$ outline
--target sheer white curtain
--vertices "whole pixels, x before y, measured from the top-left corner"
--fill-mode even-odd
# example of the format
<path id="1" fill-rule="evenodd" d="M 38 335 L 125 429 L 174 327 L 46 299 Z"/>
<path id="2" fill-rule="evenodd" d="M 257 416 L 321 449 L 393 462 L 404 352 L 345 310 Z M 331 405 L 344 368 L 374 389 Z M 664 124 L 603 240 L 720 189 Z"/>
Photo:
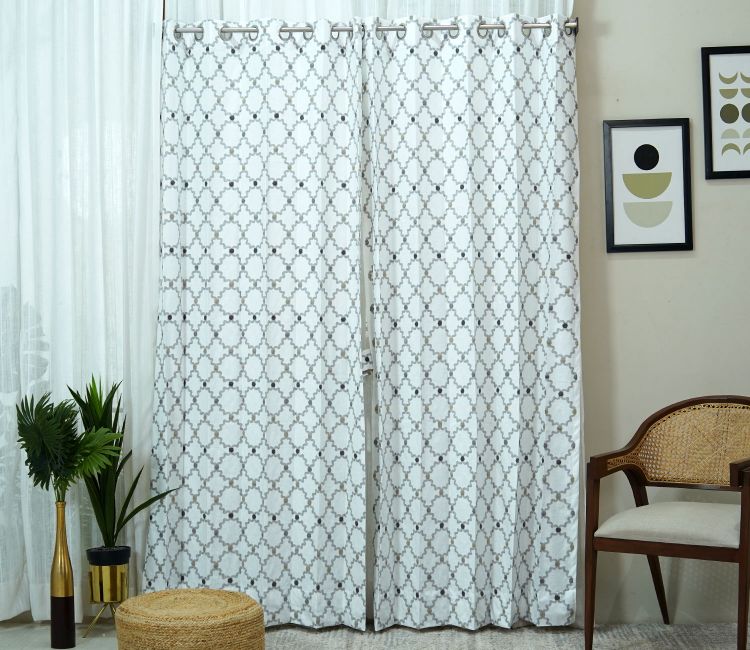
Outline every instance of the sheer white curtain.
<path id="1" fill-rule="evenodd" d="M 95 0 L 21 0 L 0 2 L 0 495 L 0 620 L 30 609 L 35 619 L 48 617 L 48 578 L 52 547 L 53 509 L 49 495 L 31 489 L 16 442 L 15 404 L 22 393 L 52 391 L 55 399 L 65 398 L 67 384 L 80 387 L 91 372 L 108 382 L 122 379 L 129 424 L 127 444 L 134 448 L 134 467 L 146 464 L 139 496 L 144 497 L 149 486 L 155 329 L 158 302 L 159 178 L 159 54 L 161 3 L 156 0 L 141 0 L 103 5 Z M 515 11 L 524 15 L 573 14 L 572 0 L 287 0 L 271 3 L 264 0 L 167 0 L 167 17 L 183 22 L 215 18 L 243 21 L 274 16 L 283 20 L 346 19 L 356 16 L 400 17 L 410 15 L 442 17 L 464 14 L 495 16 Z M 78 616 L 84 593 L 84 549 L 96 541 L 95 527 L 86 507 L 85 490 L 74 490 L 69 497 L 69 539 L 77 580 Z M 139 518 L 127 541 L 135 547 L 133 581 L 138 588 L 145 544 L 145 518 Z"/>
<path id="2" fill-rule="evenodd" d="M 147 463 L 150 451 L 154 345 L 158 291 L 158 162 L 159 158 L 158 103 L 161 4 L 152 0 L 103 4 L 95 0 L 0 2 L 0 466 L 0 620 L 30 610 L 36 620 L 49 617 L 48 581 L 53 542 L 53 497 L 30 484 L 16 441 L 15 405 L 21 394 L 51 391 L 55 400 L 67 398 L 67 385 L 80 388 L 92 373 L 108 383 L 122 379 L 129 426 L 126 444 L 134 448 L 134 466 Z M 80 619 L 85 601 L 85 549 L 100 542 L 82 485 L 68 496 L 68 534 L 76 581 L 76 612 Z M 142 561 L 145 521 L 128 531 L 128 543 L 135 544 L 135 564 Z M 141 484 L 141 498 L 150 489 L 147 477 Z"/>

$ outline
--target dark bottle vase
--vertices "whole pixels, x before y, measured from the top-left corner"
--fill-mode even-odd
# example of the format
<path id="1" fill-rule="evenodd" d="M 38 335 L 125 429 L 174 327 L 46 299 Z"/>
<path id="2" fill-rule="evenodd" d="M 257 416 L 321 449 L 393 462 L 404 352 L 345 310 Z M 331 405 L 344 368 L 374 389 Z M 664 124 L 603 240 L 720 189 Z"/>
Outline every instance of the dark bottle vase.
<path id="1" fill-rule="evenodd" d="M 67 542 L 65 516 L 65 502 L 59 500 L 56 504 L 56 536 L 50 578 L 51 624 L 51 648 L 74 648 L 76 633 L 75 627 L 73 575 Z"/>

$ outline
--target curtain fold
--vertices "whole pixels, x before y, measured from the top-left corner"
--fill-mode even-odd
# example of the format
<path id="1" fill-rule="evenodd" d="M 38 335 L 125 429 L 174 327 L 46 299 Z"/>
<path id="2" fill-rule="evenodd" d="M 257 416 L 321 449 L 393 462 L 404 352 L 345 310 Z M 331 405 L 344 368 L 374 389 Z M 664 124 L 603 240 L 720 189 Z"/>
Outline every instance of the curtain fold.
<path id="1" fill-rule="evenodd" d="M 360 165 L 358 136 L 361 126 L 361 32 L 335 39 L 326 20 L 316 23 L 314 37 L 280 35 L 281 20 L 259 22 L 258 37 L 236 34 L 225 40 L 218 31 L 223 23 L 202 22 L 203 35 L 176 37 L 172 21 L 165 24 L 162 88 L 162 214 L 161 283 L 155 403 L 154 489 L 179 488 L 152 510 L 145 578 L 149 589 L 185 586 L 239 589 L 256 597 L 264 607 L 266 624 L 295 623 L 317 627 L 341 624 L 365 628 L 365 490 L 362 376 L 359 346 Z"/>
<path id="2" fill-rule="evenodd" d="M 123 380 L 123 406 L 128 418 L 125 446 L 135 451 L 126 479 L 150 456 L 153 357 L 158 289 L 158 117 L 159 6 L 150 0 L 121 3 L 102 12 L 95 1 L 55 2 L 0 2 L 0 87 L 0 126 L 4 137 L 0 157 L 0 415 L 0 620 L 29 610 L 35 620 L 49 618 L 49 574 L 54 542 L 54 496 L 31 486 L 17 441 L 15 405 L 22 395 L 52 392 L 53 401 L 69 398 L 67 385 L 79 390 L 92 374 L 107 383 Z M 83 485 L 70 490 L 67 502 L 68 539 L 74 569 L 77 620 L 88 610 L 85 548 L 101 543 Z M 145 539 L 142 516 L 120 541 L 134 546 L 131 581 L 138 588 Z M 136 499 L 148 497 L 148 477 L 140 483 Z"/>
<path id="3" fill-rule="evenodd" d="M 374 610 L 376 630 L 396 624 L 418 627 L 453 625 L 475 629 L 488 624 L 510 627 L 521 619 L 540 625 L 568 625 L 574 616 L 577 527 L 580 372 L 577 253 L 577 152 L 574 39 L 564 28 L 565 16 L 552 16 L 549 33 L 522 30 L 522 17 L 512 15 L 495 18 L 509 26 L 506 35 L 479 32 L 480 16 L 459 16 L 457 32 L 420 35 L 420 21 L 408 20 L 402 39 L 392 33 L 380 37 L 368 29 L 364 57 L 366 94 L 363 136 L 368 163 L 364 199 L 373 288 L 372 321 L 377 392 Z"/>

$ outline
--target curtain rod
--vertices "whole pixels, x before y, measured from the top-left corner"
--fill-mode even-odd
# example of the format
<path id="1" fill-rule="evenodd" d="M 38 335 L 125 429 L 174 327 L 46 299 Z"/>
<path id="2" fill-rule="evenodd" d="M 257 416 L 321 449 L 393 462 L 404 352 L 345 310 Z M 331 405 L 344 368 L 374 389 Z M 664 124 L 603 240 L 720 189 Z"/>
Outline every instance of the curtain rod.
<path id="1" fill-rule="evenodd" d="M 458 36 L 459 26 L 455 24 L 432 24 L 426 23 L 421 26 L 421 30 L 424 35 L 437 31 L 448 31 L 450 36 L 454 38 Z M 240 27 L 234 27 L 224 26 L 218 30 L 222 37 L 237 33 L 245 33 L 250 34 L 257 38 L 259 34 L 258 26 Z M 477 27 L 478 35 L 484 37 L 490 31 L 506 31 L 506 24 L 501 23 L 480 23 Z M 403 39 L 406 33 L 406 25 L 401 24 L 389 26 L 376 26 L 376 33 L 396 32 L 398 38 Z M 290 34 L 300 33 L 312 36 L 314 30 L 311 25 L 300 27 L 294 27 L 282 26 L 279 30 L 280 34 Z M 176 38 L 185 33 L 203 34 L 203 27 L 175 27 L 174 31 Z M 547 29 L 552 27 L 550 22 L 523 22 L 523 29 Z M 563 26 L 572 33 L 577 34 L 579 29 L 579 18 L 568 19 Z M 330 28 L 332 33 L 353 33 L 353 26 L 334 26 Z"/>

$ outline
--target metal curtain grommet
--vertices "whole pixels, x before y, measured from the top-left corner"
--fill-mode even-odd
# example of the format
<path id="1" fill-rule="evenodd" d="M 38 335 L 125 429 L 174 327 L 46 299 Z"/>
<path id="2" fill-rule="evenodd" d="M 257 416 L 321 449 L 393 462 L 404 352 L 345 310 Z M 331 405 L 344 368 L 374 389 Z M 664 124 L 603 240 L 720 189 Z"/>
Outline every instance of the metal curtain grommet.
<path id="1" fill-rule="evenodd" d="M 405 38 L 406 34 L 406 25 L 402 24 L 401 23 L 396 31 L 396 35 L 399 40 L 403 40 Z"/>
<path id="2" fill-rule="evenodd" d="M 174 31 L 174 36 L 175 40 L 182 40 L 183 36 L 183 34 L 179 31 L 177 26 L 175 26 Z"/>
<path id="3" fill-rule="evenodd" d="M 460 30 L 458 25 L 452 25 L 450 29 L 448 30 L 448 34 L 451 39 L 457 39 L 460 33 Z"/>
<path id="4" fill-rule="evenodd" d="M 521 25 L 521 30 L 523 35 L 528 38 L 529 37 L 531 33 L 531 29 L 528 25 L 530 24 L 526 22 L 522 22 Z"/>
<path id="5" fill-rule="evenodd" d="M 566 35 L 577 35 L 579 30 L 579 20 L 576 16 L 573 20 L 568 21 L 564 24 L 564 28 Z"/>
<path id="6" fill-rule="evenodd" d="M 476 30 L 477 34 L 480 38 L 486 38 L 489 34 L 489 30 L 484 26 L 482 17 L 480 15 Z"/>
<path id="7" fill-rule="evenodd" d="M 309 29 L 305 29 L 302 33 L 303 38 L 308 41 L 312 39 L 314 34 L 314 28 L 312 24 L 311 23 L 307 23 L 306 22 L 305 27 Z"/>
<path id="8" fill-rule="evenodd" d="M 341 34 L 343 33 L 347 34 L 349 40 L 353 40 L 357 27 L 354 25 L 338 24 L 334 24 L 331 29 L 331 37 L 335 40 L 339 40 Z"/>
<path id="9" fill-rule="evenodd" d="M 223 27 L 219 29 L 219 34 L 221 39 L 225 41 L 225 42 L 231 40 L 232 36 L 231 32 L 227 30 L 227 26 L 223 26 Z"/>
<path id="10" fill-rule="evenodd" d="M 255 27 L 255 28 L 247 32 L 246 32 L 249 38 L 249 40 L 253 41 L 257 41 L 259 39 L 260 33 L 260 27 Z"/>
<path id="11" fill-rule="evenodd" d="M 291 37 L 291 32 L 287 31 L 288 29 L 286 24 L 284 24 L 279 30 L 279 38 L 283 41 L 288 41 Z"/>
<path id="12" fill-rule="evenodd" d="M 205 31 L 203 30 L 200 31 L 195 33 L 195 40 L 199 42 L 203 40 L 204 35 Z"/>

